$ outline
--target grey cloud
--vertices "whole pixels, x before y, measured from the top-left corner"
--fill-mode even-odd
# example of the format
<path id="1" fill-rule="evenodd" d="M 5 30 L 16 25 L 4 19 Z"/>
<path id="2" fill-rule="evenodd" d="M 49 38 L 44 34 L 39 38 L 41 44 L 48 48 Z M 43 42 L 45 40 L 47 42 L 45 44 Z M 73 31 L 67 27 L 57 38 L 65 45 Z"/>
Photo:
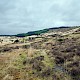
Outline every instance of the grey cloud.
<path id="1" fill-rule="evenodd" d="M 60 26 L 75 25 L 80 25 L 79 20 L 80 22 L 80 12 L 79 7 L 80 7 L 79 3 L 80 1 L 78 0 L 68 0 L 70 1 L 66 0 L 0 0 L 0 34 L 14 34 L 27 32 L 29 31 L 42 29 L 50 27 Z"/>

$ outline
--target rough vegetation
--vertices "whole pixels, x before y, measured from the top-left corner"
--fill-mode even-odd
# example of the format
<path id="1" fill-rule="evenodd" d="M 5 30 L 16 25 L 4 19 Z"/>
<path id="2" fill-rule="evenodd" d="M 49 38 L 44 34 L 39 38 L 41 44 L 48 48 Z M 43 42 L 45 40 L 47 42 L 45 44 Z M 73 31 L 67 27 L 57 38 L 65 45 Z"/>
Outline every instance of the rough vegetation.
<path id="1" fill-rule="evenodd" d="M 80 80 L 80 29 L 79 27 L 77 28 L 73 28 L 69 30 L 69 28 L 67 29 L 68 28 L 63 29 L 66 30 L 63 32 L 62 28 L 58 29 L 56 32 L 56 34 L 49 35 L 47 35 L 45 36 L 46 33 L 44 33 L 44 34 L 37 36 L 39 37 L 35 37 L 32 40 L 26 37 L 20 38 L 15 37 L 12 42 L 8 43 L 9 44 L 4 44 L 4 40 L 2 41 L 1 39 L 0 52 L 0 80 Z M 59 34 L 60 31 L 60 33 L 62 32 L 64 34 Z M 46 34 L 50 34 L 50 30 L 48 33 Z M 10 41 L 13 40 L 10 38 L 9 37 Z M 53 32 L 51 28 L 51 33 Z M 74 29 L 76 29 L 77 30 L 72 30 Z M 70 34 L 67 34 L 68 33 Z"/>

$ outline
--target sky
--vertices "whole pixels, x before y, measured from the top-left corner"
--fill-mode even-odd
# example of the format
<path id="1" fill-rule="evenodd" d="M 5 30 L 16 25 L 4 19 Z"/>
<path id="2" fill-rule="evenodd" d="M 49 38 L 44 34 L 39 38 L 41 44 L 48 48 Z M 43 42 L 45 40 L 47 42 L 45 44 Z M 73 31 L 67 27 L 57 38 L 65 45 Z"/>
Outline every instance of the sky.
<path id="1" fill-rule="evenodd" d="M 80 0 L 0 0 L 0 35 L 7 34 L 11 34 L 26 33 L 30 31 L 40 30 L 42 29 L 55 27 L 64 26 L 76 26 L 80 25 Z"/>

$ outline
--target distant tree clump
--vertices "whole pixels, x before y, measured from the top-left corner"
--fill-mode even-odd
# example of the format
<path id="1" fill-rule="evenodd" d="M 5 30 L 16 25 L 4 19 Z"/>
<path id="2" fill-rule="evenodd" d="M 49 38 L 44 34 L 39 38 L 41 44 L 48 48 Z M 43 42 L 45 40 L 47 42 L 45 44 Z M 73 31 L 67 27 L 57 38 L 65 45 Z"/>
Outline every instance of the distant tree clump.
<path id="1" fill-rule="evenodd" d="M 34 35 L 39 35 L 43 33 L 45 33 L 49 31 L 48 29 L 42 29 L 44 30 L 33 31 L 26 33 L 19 34 L 15 35 L 18 37 L 22 37 Z"/>
<path id="2" fill-rule="evenodd" d="M 20 41 L 18 39 L 14 41 L 14 43 L 18 43 Z"/>

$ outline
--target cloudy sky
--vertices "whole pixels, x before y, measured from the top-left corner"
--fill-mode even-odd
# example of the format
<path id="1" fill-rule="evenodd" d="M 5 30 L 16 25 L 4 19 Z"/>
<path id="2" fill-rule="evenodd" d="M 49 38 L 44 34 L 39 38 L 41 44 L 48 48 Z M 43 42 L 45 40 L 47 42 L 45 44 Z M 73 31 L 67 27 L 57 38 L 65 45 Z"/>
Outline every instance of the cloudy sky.
<path id="1" fill-rule="evenodd" d="M 30 31 L 38 30 L 46 28 L 56 27 L 59 26 L 65 26 L 80 25 L 80 0 L 0 0 L 0 34 L 11 34 L 24 33 Z"/>

